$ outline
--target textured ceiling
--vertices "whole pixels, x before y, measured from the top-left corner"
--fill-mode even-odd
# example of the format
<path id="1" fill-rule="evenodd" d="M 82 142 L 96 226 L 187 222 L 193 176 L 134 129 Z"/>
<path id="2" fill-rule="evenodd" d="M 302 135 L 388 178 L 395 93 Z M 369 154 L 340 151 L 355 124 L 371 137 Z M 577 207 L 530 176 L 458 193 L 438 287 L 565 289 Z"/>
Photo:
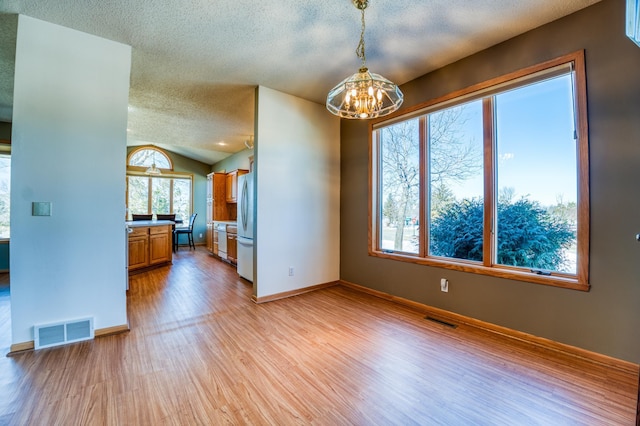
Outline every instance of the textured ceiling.
<path id="1" fill-rule="evenodd" d="M 328 90 L 360 66 L 355 53 L 360 31 L 360 13 L 349 0 L 306 1 L 302 0 L 108 0 L 0 0 L 0 13 L 18 13 L 130 45 L 133 49 L 129 109 L 128 145 L 154 144 L 211 164 L 244 148 L 244 142 L 253 132 L 255 86 L 261 85 L 323 104 Z M 369 68 L 400 85 L 423 74 L 599 1 L 590 0 L 370 0 L 366 15 L 366 55 Z M 0 56 L 0 121 L 11 121 L 11 82 L 13 53 L 7 53 L 7 40 L 2 41 Z M 0 28 L 0 36 L 5 39 L 7 31 Z"/>

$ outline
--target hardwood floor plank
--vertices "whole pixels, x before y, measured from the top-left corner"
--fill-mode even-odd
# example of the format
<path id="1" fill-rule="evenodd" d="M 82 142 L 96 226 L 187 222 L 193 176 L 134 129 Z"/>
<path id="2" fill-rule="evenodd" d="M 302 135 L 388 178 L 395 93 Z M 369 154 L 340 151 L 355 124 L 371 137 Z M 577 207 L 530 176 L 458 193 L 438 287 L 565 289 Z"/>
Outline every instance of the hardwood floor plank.
<path id="1" fill-rule="evenodd" d="M 210 257 L 201 247 L 194 251 L 176 253 L 173 265 L 131 276 L 128 300 L 130 332 L 66 346 L 26 352 L 0 360 L 0 424 L 120 425 L 125 424 L 179 425 L 194 424 L 366 424 L 583 425 L 630 425 L 635 421 L 638 376 L 628 373 L 462 325 L 454 329 L 428 320 L 417 310 L 339 285 L 256 306 L 251 300 L 251 284 L 239 278 L 232 267 Z M 7 352 L 10 344 L 5 331 L 0 333 L 0 347 Z M 0 303 L 0 319 L 9 310 Z"/>

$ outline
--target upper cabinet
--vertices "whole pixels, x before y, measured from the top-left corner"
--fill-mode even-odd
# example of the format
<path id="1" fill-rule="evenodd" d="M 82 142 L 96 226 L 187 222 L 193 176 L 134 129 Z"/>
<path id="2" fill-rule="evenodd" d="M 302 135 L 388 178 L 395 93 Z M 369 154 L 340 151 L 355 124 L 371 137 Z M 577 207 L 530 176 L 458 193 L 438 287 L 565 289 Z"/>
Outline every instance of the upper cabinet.
<path id="1" fill-rule="evenodd" d="M 210 173 L 207 177 L 207 222 L 208 224 L 214 221 L 220 221 L 235 220 L 235 210 L 231 208 L 226 201 L 225 189 L 226 183 L 226 173 Z"/>
<path id="2" fill-rule="evenodd" d="M 226 178 L 226 203 L 237 203 L 238 185 L 238 176 L 240 176 L 248 173 L 250 171 L 243 169 L 240 169 L 227 173 Z"/>

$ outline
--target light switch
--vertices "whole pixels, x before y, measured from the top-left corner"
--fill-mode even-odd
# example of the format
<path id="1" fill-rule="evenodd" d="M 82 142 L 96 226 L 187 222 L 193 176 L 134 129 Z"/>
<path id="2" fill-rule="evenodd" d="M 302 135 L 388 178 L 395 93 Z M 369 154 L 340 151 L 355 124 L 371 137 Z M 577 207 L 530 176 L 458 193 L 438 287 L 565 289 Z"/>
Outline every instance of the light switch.
<path id="1" fill-rule="evenodd" d="M 51 202 L 32 202 L 32 216 L 51 216 Z"/>

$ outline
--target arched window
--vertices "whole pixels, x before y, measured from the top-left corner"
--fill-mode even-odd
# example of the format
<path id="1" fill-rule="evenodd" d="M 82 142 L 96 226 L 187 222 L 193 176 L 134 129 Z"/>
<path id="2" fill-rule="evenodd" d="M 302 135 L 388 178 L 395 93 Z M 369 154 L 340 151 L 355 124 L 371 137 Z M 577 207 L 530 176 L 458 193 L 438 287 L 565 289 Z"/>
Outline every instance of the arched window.
<path id="1" fill-rule="evenodd" d="M 131 214 L 176 214 L 176 219 L 186 222 L 191 214 L 192 208 L 193 174 L 173 172 L 173 165 L 169 156 L 160 149 L 153 147 L 140 147 L 130 152 L 127 161 L 127 220 Z M 158 171 L 152 174 L 148 171 L 154 164 Z"/>
<path id="2" fill-rule="evenodd" d="M 128 166 L 151 167 L 154 163 L 158 169 L 174 170 L 170 158 L 165 153 L 158 149 L 154 148 L 145 147 L 132 151 L 129 155 L 128 162 Z"/>

